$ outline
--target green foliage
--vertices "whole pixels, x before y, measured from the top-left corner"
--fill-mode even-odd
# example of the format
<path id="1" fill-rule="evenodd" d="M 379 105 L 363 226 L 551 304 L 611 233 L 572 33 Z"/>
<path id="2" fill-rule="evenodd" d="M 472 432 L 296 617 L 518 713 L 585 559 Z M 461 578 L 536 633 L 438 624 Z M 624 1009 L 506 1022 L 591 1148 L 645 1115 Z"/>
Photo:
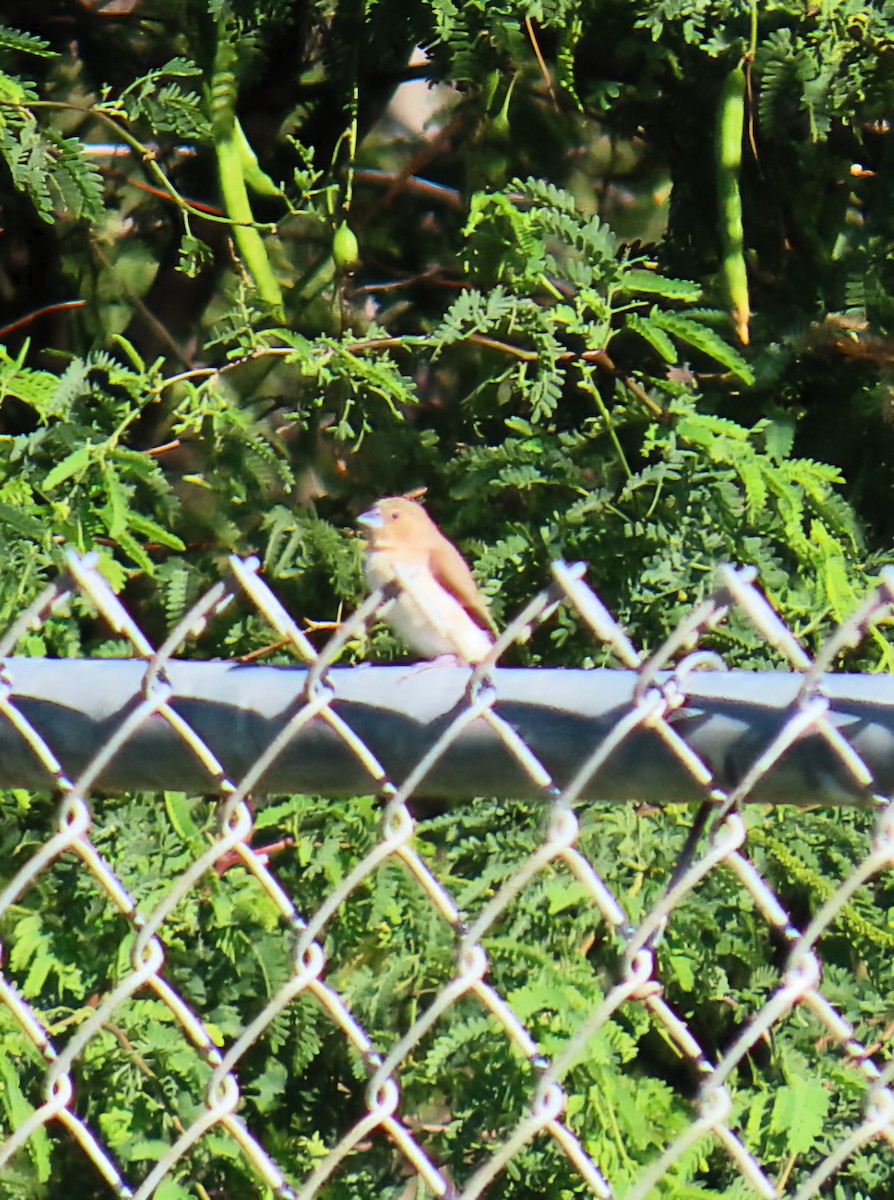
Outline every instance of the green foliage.
<path id="1" fill-rule="evenodd" d="M 221 575 L 228 553 L 251 554 L 317 644 L 364 593 L 354 517 L 378 495 L 427 486 L 430 510 L 467 553 L 500 622 L 546 583 L 550 558 L 586 561 L 593 584 L 639 646 L 655 649 L 711 586 L 719 563 L 755 563 L 766 595 L 810 651 L 854 608 L 890 556 L 894 449 L 891 106 L 894 18 L 885 6 L 717 0 L 316 3 L 162 0 L 112 17 L 98 5 L 44 6 L 0 31 L 0 550 L 0 628 L 6 628 L 61 566 L 63 545 L 97 551 L 106 578 L 155 641 Z M 466 996 L 401 1066 L 402 1106 L 432 1154 L 461 1182 L 526 1109 L 535 1075 L 480 1006 Z M 573 880 L 557 867 L 538 876 L 487 938 L 491 981 L 553 1055 L 611 987 L 615 949 Z M 330 976 L 381 1048 L 388 1048 L 454 972 L 452 935 L 402 870 L 389 862 L 338 912 L 326 934 Z M 631 1005 L 594 1036 L 567 1079 L 569 1124 L 620 1192 L 691 1119 L 689 1082 L 640 1008 Z M 56 1037 L 76 1026 L 128 967 L 131 936 L 73 858 L 57 860 L 4 919 L 5 967 Z M 127 1173 L 138 1177 L 196 1110 L 209 1072 L 150 993 L 138 993 L 83 1056 L 83 1107 Z M 299 1182 L 362 1107 L 367 1070 L 306 996 L 287 1006 L 240 1068 L 246 1119 Z M 238 869 L 189 894 L 163 930 L 171 980 L 228 1043 L 285 978 L 291 942 L 270 906 Z M 784 1022 L 731 1080 L 738 1130 L 772 1177 L 802 1182 L 816 1158 L 853 1128 L 864 1092 L 854 1067 L 817 1053 L 824 1034 L 806 1018 Z M 777 984 L 782 960 L 748 898 L 718 874 L 678 909 L 659 951 L 668 994 L 714 1059 Z M 99 845 L 146 912 L 212 836 L 209 805 L 188 796 L 98 800 Z M 540 810 L 482 800 L 421 824 L 418 849 L 472 916 L 543 837 Z M 756 864 L 797 919 L 815 910 L 866 849 L 863 814 L 750 815 Z M 312 913 L 376 838 L 376 803 L 289 796 L 258 813 L 258 825 L 296 839 L 277 871 L 302 914 Z M 890 1008 L 888 886 L 882 881 L 856 895 L 822 945 L 825 991 L 868 1044 Z M 586 813 L 582 848 L 637 920 L 673 869 L 689 814 Z M 732 344 L 713 138 L 725 80 L 743 63 L 746 132 L 735 180 L 751 315 L 747 348 Z M 1 1181 L 11 1196 L 98 1195 L 71 1145 L 38 1132 Z M 38 1104 L 42 1061 L 0 1005 L 0 1108 L 15 1126 Z M 78 600 L 26 635 L 20 653 L 117 655 L 125 650 Z M 494 1186 L 494 1196 L 577 1195 L 581 1183 L 549 1141 L 533 1141 Z M 238 1195 L 255 1185 L 230 1142 L 203 1138 L 169 1191 Z M 610 657 L 564 608 L 513 657 L 520 664 L 592 666 Z M 2 883 L 47 834 L 49 803 L 17 793 L 2 797 Z M 732 1166 L 710 1142 L 698 1142 L 662 1184 L 668 1195 L 740 1196 Z M 234 658 L 271 645 L 265 623 L 234 605 L 210 624 L 195 653 Z M 383 1138 L 350 1159 L 326 1195 L 397 1195 L 393 1160 Z M 762 636 L 734 611 L 706 641 L 741 668 L 780 665 Z M 834 1184 L 848 1200 L 891 1191 L 891 1163 L 869 1145 L 849 1160 Z M 454 84 L 426 128 L 386 107 L 412 73 Z M 846 655 L 850 670 L 894 667 L 886 626 Z M 345 657 L 402 655 L 392 636 L 377 629 Z M 431 56 L 420 71 L 406 66 L 418 44 Z"/>
<path id="2" fill-rule="evenodd" d="M 202 73 L 199 67 L 185 58 L 177 57 L 160 67 L 141 76 L 126 88 L 115 101 L 115 110 L 121 112 L 130 123 L 144 122 L 156 133 L 171 133 L 180 138 L 208 140 L 211 131 L 200 96 L 195 92 L 185 90 L 177 80 L 200 77 Z"/>
<path id="3" fill-rule="evenodd" d="M 44 221 L 52 223 L 57 215 L 94 220 L 102 214 L 101 178 L 85 157 L 81 143 L 76 139 L 62 137 L 53 131 L 40 130 L 32 112 L 20 109 L 0 120 L 0 153 L 5 161 L 15 186 L 30 196 L 36 210 Z"/>
<path id="4" fill-rule="evenodd" d="M 607 993 L 614 947 L 587 893 L 559 863 L 539 873 L 485 938 L 489 982 L 505 998 L 548 1057 L 555 1058 Z M 402 1114 L 431 1156 L 458 1179 L 487 1156 L 524 1114 L 537 1074 L 481 1002 L 469 994 L 452 1007 L 401 1064 Z M 377 1047 L 388 1048 L 455 974 L 453 933 L 406 871 L 388 862 L 356 889 L 326 927 L 327 983 L 342 995 Z M 190 891 L 164 925 L 165 979 L 198 1011 L 216 1043 L 227 1044 L 288 979 L 292 937 L 272 903 L 241 868 Z M 138 1177 L 197 1112 L 208 1069 L 158 998 L 142 991 L 129 1000 L 82 1057 L 83 1117 L 95 1126 L 128 1175 Z M 566 1118 L 587 1151 L 620 1189 L 693 1120 L 686 1085 L 651 1016 L 638 1004 L 623 1007 L 587 1041 L 562 1082 L 570 1095 Z M 298 1182 L 345 1129 L 346 1112 L 363 1111 L 367 1073 L 315 998 L 304 994 L 280 1013 L 239 1066 L 243 1118 Z M 754 906 L 730 873 L 717 872 L 677 908 L 658 951 L 666 1001 L 685 1017 L 708 1056 L 716 1056 L 779 984 L 779 952 Z M 129 972 L 132 939 L 84 866 L 61 860 L 39 876 L 14 918 L 15 936 L 7 968 L 56 1037 L 89 1016 L 92 997 Z M 862 1086 L 807 1015 L 783 1022 L 730 1080 L 740 1136 L 771 1176 L 794 1162 L 794 1178 L 856 1118 Z M 542 841 L 543 811 L 536 805 L 478 802 L 423 823 L 416 848 L 470 920 Z M 102 801 L 92 837 L 145 914 L 166 894 L 171 877 L 187 867 L 213 834 L 212 807 L 177 794 Z M 312 914 L 372 846 L 377 836 L 376 801 L 289 797 L 259 811 L 257 839 L 274 830 L 295 839 L 276 874 L 301 913 Z M 823 902 L 828 880 L 868 851 L 870 816 L 800 814 L 795 835 L 787 813 L 750 814 L 756 866 L 792 912 Z M 655 902 L 685 835 L 685 812 L 646 815 L 609 805 L 585 813 L 579 847 L 635 920 Z M 866 1045 L 876 1039 L 892 994 L 886 969 L 871 970 L 875 931 L 884 930 L 891 888 L 880 885 L 843 911 L 840 923 L 821 942 L 825 992 Z M 581 1183 L 563 1155 L 539 1140 L 524 1148 L 497 1189 L 500 1195 L 578 1193 Z M 0 1074 L 17 1082 L 0 1093 L 7 1122 L 22 1120 L 42 1065 L 38 1054 L 21 1056 L 18 1029 L 5 1017 L 0 1032 Z M 208 1190 L 250 1187 L 251 1171 L 226 1136 L 199 1141 L 188 1158 L 188 1175 Z M 715 1196 L 736 1196 L 736 1170 L 709 1138 L 674 1167 L 665 1184 L 677 1195 L 699 1184 Z M 386 1139 L 375 1139 L 337 1175 L 329 1195 L 379 1194 L 393 1183 L 393 1159 Z M 4 806 L 4 846 L 10 846 L 46 813 L 43 800 Z M 883 1158 L 868 1145 L 848 1163 L 847 1184 L 871 1189 L 885 1176 Z M 19 1168 L 21 1178 L 50 1179 L 50 1146 L 37 1137 Z M 83 928 L 90 926 L 91 955 L 83 955 Z"/>

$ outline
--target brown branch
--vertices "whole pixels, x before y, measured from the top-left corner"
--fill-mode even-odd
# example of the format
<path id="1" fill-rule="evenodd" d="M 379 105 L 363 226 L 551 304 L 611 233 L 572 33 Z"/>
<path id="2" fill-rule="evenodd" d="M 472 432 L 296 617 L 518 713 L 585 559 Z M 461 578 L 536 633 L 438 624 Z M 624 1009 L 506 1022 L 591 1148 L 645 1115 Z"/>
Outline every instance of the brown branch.
<path id="1" fill-rule="evenodd" d="M 20 318 L 16 321 L 0 329 L 0 337 L 3 337 L 16 330 L 28 324 L 42 316 L 58 311 L 81 307 L 86 304 L 86 300 L 73 300 L 44 306 Z"/>
<path id="2" fill-rule="evenodd" d="M 535 32 L 532 16 L 527 15 L 524 22 L 525 28 L 533 49 L 554 108 L 558 111 L 559 106 L 550 75 L 539 46 Z"/>

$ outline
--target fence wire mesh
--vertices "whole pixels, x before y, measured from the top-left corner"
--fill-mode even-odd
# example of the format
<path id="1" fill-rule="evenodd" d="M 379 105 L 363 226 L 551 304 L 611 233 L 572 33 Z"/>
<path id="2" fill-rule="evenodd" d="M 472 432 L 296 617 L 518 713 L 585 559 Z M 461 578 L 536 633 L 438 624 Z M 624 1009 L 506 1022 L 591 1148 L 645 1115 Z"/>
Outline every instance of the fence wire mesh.
<path id="1" fill-rule="evenodd" d="M 552 582 L 500 636 L 487 660 L 465 673 L 461 700 L 420 759 L 397 779 L 338 710 L 327 675 L 347 644 L 394 599 L 378 591 L 317 651 L 258 574 L 258 562 L 233 560 L 230 574 L 195 605 L 155 650 L 99 573 L 95 558 L 71 555 L 68 574 L 49 588 L 0 640 L 0 713 L 31 762 L 54 787 L 52 803 L 13 793 L 29 817 L 29 836 L 5 840 L 0 907 L 0 1112 L 0 1180 L 12 1195 L 59 1195 L 88 1163 L 79 1194 L 129 1197 L 218 1195 L 454 1197 L 592 1194 L 638 1200 L 650 1195 L 813 1196 L 833 1185 L 850 1197 L 894 1160 L 894 1066 L 889 1054 L 891 983 L 877 979 L 859 1006 L 844 1001 L 839 975 L 824 980 L 821 946 L 830 938 L 866 938 L 890 953 L 891 933 L 861 917 L 860 897 L 882 887 L 894 856 L 894 807 L 828 699 L 829 672 L 840 651 L 855 646 L 894 601 L 892 574 L 812 660 L 760 594 L 752 570 L 723 569 L 715 596 L 698 606 L 658 652 L 641 655 L 584 580 L 582 567 L 555 563 Z M 546 621 L 565 603 L 637 682 L 607 734 L 585 747 L 562 783 L 498 708 L 491 672 L 509 645 L 533 624 Z M 176 703 L 174 660 L 222 607 L 241 595 L 302 662 L 301 688 L 277 734 L 236 778 Z M 75 743 L 56 744 L 18 692 L 16 650 L 74 592 L 132 646 L 139 682 L 87 762 Z M 865 842 L 836 852 L 837 879 L 808 911 L 794 912 L 764 866 L 769 836 L 758 807 L 743 809 L 795 745 L 817 738 L 865 803 Z M 647 904 L 640 886 L 651 866 L 627 862 L 624 887 L 598 864 L 599 812 L 579 805 L 593 781 L 629 740 L 645 729 L 658 738 L 708 806 L 705 838 L 679 839 Z M 414 804 L 427 778 L 471 726 L 485 724 L 545 803 L 527 809 L 527 837 L 490 829 L 500 869 L 470 881 L 457 863 L 417 844 Z M 722 666 L 700 643 L 733 605 L 800 682 L 783 720 L 731 783 L 692 748 L 682 714 L 701 670 Z M 96 787 L 128 745 L 159 720 L 200 765 L 217 821 L 214 833 L 196 827 L 188 799 L 173 793 L 157 800 L 171 836 L 142 878 L 117 866 L 133 815 Z M 301 827 L 260 851 L 251 845 L 259 830 L 288 824 L 289 799 L 261 797 L 264 778 L 304 729 L 322 726 L 361 770 L 368 798 L 340 809 L 339 867 L 330 842 Z M 746 1007 L 724 995 L 724 928 L 739 910 L 761 921 L 766 953 Z M 715 880 L 717 975 L 689 980 L 673 923 L 709 880 Z M 550 927 L 567 926 L 565 958 L 551 964 L 554 992 L 536 995 L 517 971 L 502 981 L 503 958 L 540 967 L 551 952 L 518 920 L 519 898 L 539 886 Z M 262 990 L 204 1008 L 214 977 L 254 954 L 261 960 Z M 422 913 L 414 958 L 395 1001 L 392 954 L 407 905 Z M 772 1087 L 755 1087 L 774 1045 L 794 1026 L 808 1030 Z M 67 923 L 72 885 L 85 895 L 103 936 L 87 945 Z M 225 931 L 218 960 L 196 963 L 189 934 L 208 922 Z M 291 1096 L 291 1138 L 265 1128 L 266 1091 Z M 319 1077 L 317 1054 L 339 1039 L 348 1065 L 344 1078 Z M 658 819 L 653 810 L 629 808 L 620 855 L 636 860 L 636 822 Z M 289 1028 L 307 1050 L 276 1071 L 270 1065 Z M 340 956 L 334 930 L 351 925 L 365 952 Z M 84 974 L 99 981 L 84 1004 L 63 1003 Z M 219 1182 L 216 1161 L 238 1165 L 245 1190 Z M 797 859 L 777 832 L 775 861 L 796 870 Z M 479 1046 L 480 1077 L 458 1051 L 464 1041 Z M 384 1041 L 376 980 L 381 1003 L 399 1013 Z M 461 1084 L 474 1076 L 477 1104 L 455 1099 Z M 96 1091 L 110 1072 L 117 1081 L 114 1105 Z M 710 1014 L 726 1007 L 738 1009 L 721 1034 Z M 311 1095 L 328 1101 L 326 1122 L 310 1117 Z M 658 1071 L 634 1057 L 651 1043 Z M 140 1112 L 142 1140 L 121 1130 Z M 316 882 L 308 896 L 294 881 L 305 873 Z M 609 1072 L 627 1064 L 626 1092 Z M 659 1092 L 669 1119 L 654 1116 Z"/>

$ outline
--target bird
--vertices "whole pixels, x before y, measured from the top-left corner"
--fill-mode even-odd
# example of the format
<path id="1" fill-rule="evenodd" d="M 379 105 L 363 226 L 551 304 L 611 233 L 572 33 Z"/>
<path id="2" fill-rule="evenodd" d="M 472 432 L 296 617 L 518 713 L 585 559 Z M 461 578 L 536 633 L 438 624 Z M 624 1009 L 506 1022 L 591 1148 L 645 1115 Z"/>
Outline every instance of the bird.
<path id="1" fill-rule="evenodd" d="M 410 649 L 428 659 L 451 658 L 472 666 L 484 659 L 494 643 L 490 612 L 460 551 L 440 530 L 423 507 L 414 500 L 399 496 L 382 498 L 357 518 L 368 536 L 364 567 L 367 582 L 374 588 L 396 583 L 401 591 L 381 612 L 385 620 Z"/>

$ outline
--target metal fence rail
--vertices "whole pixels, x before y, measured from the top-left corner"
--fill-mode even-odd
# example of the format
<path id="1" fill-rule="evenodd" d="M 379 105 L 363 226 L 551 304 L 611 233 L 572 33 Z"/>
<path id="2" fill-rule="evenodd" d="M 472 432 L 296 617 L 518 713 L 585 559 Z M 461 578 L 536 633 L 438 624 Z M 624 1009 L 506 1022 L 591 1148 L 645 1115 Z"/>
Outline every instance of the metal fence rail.
<path id="1" fill-rule="evenodd" d="M 393 1149 L 394 1196 L 530 1195 L 512 1172 L 529 1146 L 550 1144 L 581 1191 L 636 1200 L 659 1193 L 680 1163 L 721 1150 L 743 1189 L 722 1194 L 815 1196 L 868 1145 L 889 1157 L 894 1147 L 894 1072 L 885 1037 L 870 1045 L 825 991 L 819 945 L 864 888 L 883 878 L 894 858 L 894 688 L 889 678 L 828 674 L 840 650 L 854 645 L 894 601 L 894 572 L 812 661 L 762 597 L 749 570 L 723 569 L 717 590 L 655 655 L 642 657 L 583 580 L 581 568 L 555 564 L 553 585 L 529 604 L 477 669 L 332 669 L 342 649 L 390 599 L 377 592 L 318 654 L 257 574 L 257 562 L 232 561 L 232 574 L 198 603 L 156 651 L 125 611 L 90 559 L 71 555 L 68 570 L 0 640 L 0 787 L 55 790 L 55 827 L 7 848 L 0 903 L 0 932 L 8 944 L 0 963 L 0 1174 L 17 1195 L 24 1163 L 48 1196 L 61 1195 L 66 1182 L 54 1177 L 46 1131 L 65 1131 L 98 1173 L 96 1196 L 210 1195 L 186 1170 L 193 1149 L 220 1137 L 252 1176 L 257 1195 L 348 1196 L 350 1165 L 371 1139 L 384 1138 Z M 489 943 L 526 887 L 558 869 L 586 901 L 595 930 L 617 947 L 597 1003 L 577 1016 L 573 1032 L 548 1054 L 515 1003 L 494 984 Z M 333 922 L 387 865 L 399 866 L 453 946 L 453 967 L 389 1044 L 376 1044 L 355 1010 L 344 971 L 329 973 L 326 942 Z M 763 997 L 716 1053 L 698 1042 L 698 1021 L 668 1003 L 655 947 L 688 896 L 721 869 L 745 906 L 763 917 L 779 963 Z M 328 1030 L 352 1049 L 363 1075 L 363 1112 L 346 1115 L 336 1138 L 314 1150 L 312 1168 L 298 1173 L 240 1113 L 243 1070 L 297 1002 L 310 999 Z M 218 874 L 223 892 L 235 860 L 275 912 L 285 938 L 277 975 L 238 1032 L 227 1036 L 170 980 L 169 957 L 173 914 Z M 488 1149 L 448 1171 L 430 1131 L 402 1108 L 402 1072 L 444 1020 L 471 1003 L 501 1035 L 493 1051 L 528 1063 L 524 1111 L 511 1125 L 488 1133 Z M 639 1164 L 603 1161 L 577 1130 L 586 1098 L 574 1093 L 574 1070 L 593 1053 L 593 1038 L 633 1011 L 642 1012 L 689 1074 L 690 1118 Z M 97 1124 L 84 1120 L 80 1081 L 109 1031 L 132 1047 L 118 1022 L 140 997 L 156 1004 L 158 1016 L 204 1064 L 204 1086 L 144 1156 L 145 1170 L 122 1169 L 110 1147 L 116 1114 Z M 816 1025 L 817 1058 L 847 1072 L 855 1110 L 849 1133 L 826 1145 L 820 1135 L 805 1138 L 801 1159 L 773 1177 L 751 1148 L 759 1118 L 737 1109 L 731 1082 L 781 1024 L 795 1017 Z M 299 911 L 268 856 L 250 848 L 259 797 L 310 790 L 333 796 L 376 794 L 382 803 L 379 833 L 313 911 Z M 863 805 L 874 814 L 874 832 L 859 857 L 803 920 L 794 919 L 749 855 L 744 802 Z M 414 843 L 414 802 L 486 794 L 544 800 L 539 843 L 467 910 Z M 691 840 L 658 899 L 644 911 L 607 883 L 581 848 L 578 800 L 707 801 L 712 806 L 706 844 Z M 56 1021 L 49 966 L 37 972 L 24 944 L 36 886 L 66 863 L 95 882 L 97 900 L 121 921 L 117 960 L 108 964 L 107 982 L 69 1025 Z M 109 789 L 201 792 L 218 798 L 219 832 L 153 886 L 150 904 L 116 870 L 97 820 Z M 246 597 L 306 666 L 287 668 L 185 662 L 175 657 L 215 611 L 237 594 Z M 508 644 L 527 626 L 549 618 L 558 603 L 567 603 L 624 666 L 618 671 L 509 671 L 494 667 Z M 57 661 L 15 657 L 16 645 L 74 589 L 134 648 L 132 660 Z M 695 647 L 735 604 L 789 668 L 776 673 L 727 672 L 716 657 Z M 688 1177 L 707 1180 L 711 1171 L 695 1166 Z M 880 1016 L 891 998 L 881 988 Z"/>
<path id="2" fill-rule="evenodd" d="M 321 717 L 289 725 L 307 701 L 307 669 L 213 662 L 170 662 L 165 669 L 165 697 L 182 724 L 176 726 L 156 711 L 145 716 L 92 783 L 102 790 L 167 789 L 216 791 L 220 778 L 201 749 L 206 746 L 231 780 L 246 777 L 267 747 L 282 738 L 281 749 L 251 786 L 253 795 L 318 791 L 334 797 L 357 795 L 381 784 L 377 763 L 391 780 L 405 779 L 468 708 L 468 669 L 449 667 L 412 671 L 403 666 L 329 671 L 327 710 L 355 734 L 358 744 L 343 738 Z M 481 690 L 487 707 L 473 721 L 465 721 L 413 788 L 415 797 L 467 798 L 476 794 L 550 799 L 584 770 L 577 787 L 580 800 L 695 803 L 704 797 L 704 780 L 648 722 L 634 727 L 595 772 L 584 769 L 589 756 L 639 704 L 640 675 L 632 670 L 495 669 Z M 744 792 L 742 800 L 775 803 L 859 803 L 871 800 L 872 788 L 894 792 L 894 682 L 888 676 L 830 675 L 812 702 L 824 706 L 825 726 L 812 725 Z M 677 693 L 667 724 L 709 769 L 713 788 L 731 793 L 763 751 L 778 744 L 795 714 L 804 713 L 804 676 L 796 672 L 700 671 L 687 675 L 687 669 L 655 676 L 655 694 Z M 133 660 L 8 658 L 5 665 L 6 701 L 59 757 L 69 778 L 79 777 L 101 754 L 111 733 L 126 719 L 143 687 L 147 665 Z M 0 723 L 0 787 L 53 788 L 58 779 L 18 724 Z M 547 770 L 549 782 L 504 737 L 508 727 Z M 870 770 L 868 776 L 846 752 L 849 745 Z M 685 700 L 679 705 L 680 685 L 685 677 Z"/>

